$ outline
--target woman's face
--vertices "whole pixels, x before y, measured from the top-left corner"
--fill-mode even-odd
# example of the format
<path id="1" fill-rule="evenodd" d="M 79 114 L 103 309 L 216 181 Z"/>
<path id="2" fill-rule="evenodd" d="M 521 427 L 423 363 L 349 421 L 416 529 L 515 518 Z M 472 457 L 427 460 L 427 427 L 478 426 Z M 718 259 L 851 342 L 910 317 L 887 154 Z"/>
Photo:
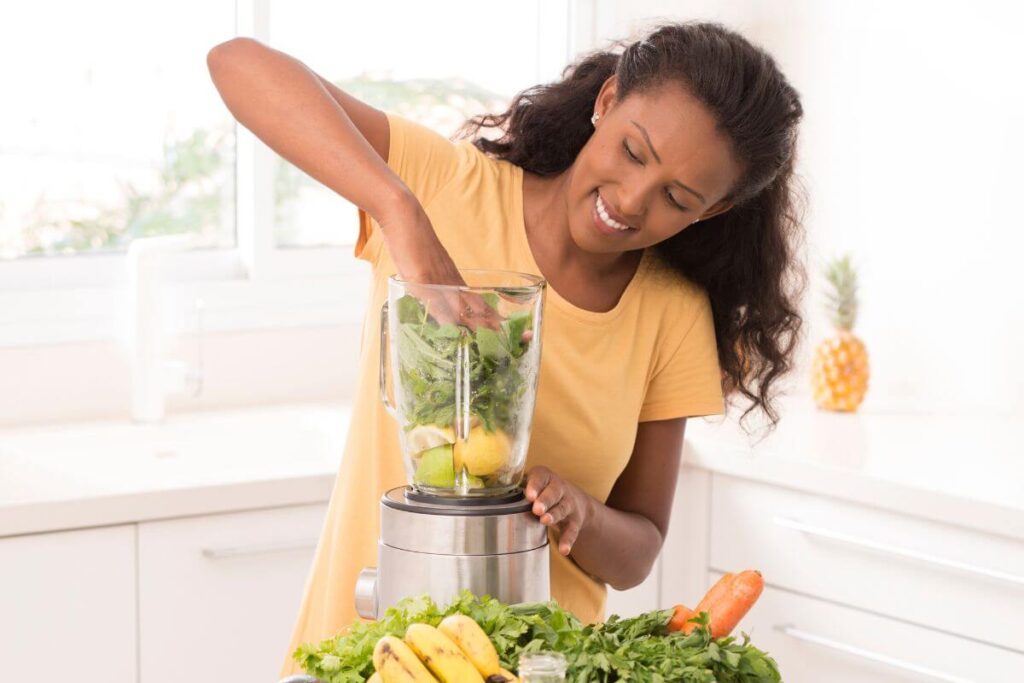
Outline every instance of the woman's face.
<path id="1" fill-rule="evenodd" d="M 569 225 L 572 238 L 579 248 L 595 254 L 629 251 L 654 245 L 675 235 L 700 218 L 708 218 L 731 207 L 722 199 L 740 176 L 742 167 L 733 158 L 729 140 L 716 130 L 716 122 L 709 111 L 674 83 L 617 101 L 614 76 L 604 83 L 594 108 L 600 116 L 594 132 L 574 162 L 569 188 Z"/>

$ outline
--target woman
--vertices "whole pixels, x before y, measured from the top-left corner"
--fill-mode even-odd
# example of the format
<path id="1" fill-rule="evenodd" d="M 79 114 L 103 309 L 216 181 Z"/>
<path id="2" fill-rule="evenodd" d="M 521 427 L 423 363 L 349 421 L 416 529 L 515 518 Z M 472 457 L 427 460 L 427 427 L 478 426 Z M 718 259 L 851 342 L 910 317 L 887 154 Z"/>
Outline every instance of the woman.
<path id="1" fill-rule="evenodd" d="M 396 272 L 415 282 L 462 284 L 458 268 L 483 267 L 538 273 L 548 280 L 543 357 L 529 454 L 526 493 L 539 520 L 552 529 L 552 596 L 586 622 L 602 619 L 606 584 L 622 590 L 645 580 L 666 534 L 687 417 L 723 413 L 723 393 L 740 396 L 777 423 L 770 390 L 789 367 L 800 323 L 796 302 L 801 272 L 792 254 L 799 231 L 792 190 L 797 125 L 803 113 L 798 96 L 766 53 L 719 24 L 662 24 L 641 41 L 588 55 L 565 71 L 562 81 L 521 92 L 503 114 L 475 118 L 465 129 L 500 128 L 503 138 L 451 141 L 399 116 L 378 111 L 323 80 L 298 61 L 249 39 L 236 39 L 213 48 L 208 59 L 213 79 L 231 113 L 280 155 L 361 208 L 361 231 L 355 255 L 373 264 L 372 299 L 364 326 L 352 426 L 290 648 L 328 638 L 354 621 L 353 587 L 360 568 L 375 565 L 379 495 L 405 482 L 395 424 L 377 401 L 377 314 L 387 294 L 386 279 Z M 480 301 L 465 299 L 451 309 L 452 315 L 475 323 L 487 311 Z M 281 675 L 297 670 L 289 659 Z"/>

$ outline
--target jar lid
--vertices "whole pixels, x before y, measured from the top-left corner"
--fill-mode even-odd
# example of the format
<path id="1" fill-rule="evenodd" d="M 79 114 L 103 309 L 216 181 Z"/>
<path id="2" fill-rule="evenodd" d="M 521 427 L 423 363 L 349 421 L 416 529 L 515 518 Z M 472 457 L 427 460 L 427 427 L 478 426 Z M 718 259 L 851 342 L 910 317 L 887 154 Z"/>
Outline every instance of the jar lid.
<path id="1" fill-rule="evenodd" d="M 564 677 L 567 666 L 566 658 L 560 653 L 548 651 L 524 653 L 519 660 L 519 673 L 520 677 L 528 675 L 551 675 Z"/>

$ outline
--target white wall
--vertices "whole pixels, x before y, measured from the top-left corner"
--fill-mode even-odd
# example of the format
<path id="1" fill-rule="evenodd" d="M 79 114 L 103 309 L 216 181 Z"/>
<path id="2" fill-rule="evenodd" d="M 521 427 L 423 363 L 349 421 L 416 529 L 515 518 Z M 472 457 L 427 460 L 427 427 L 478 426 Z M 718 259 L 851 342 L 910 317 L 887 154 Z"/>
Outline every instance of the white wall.
<path id="1" fill-rule="evenodd" d="M 1024 175 L 1024 95 L 1019 85 L 1023 60 L 1019 34 L 1024 12 L 1011 3 L 808 0 L 633 1 L 629 3 L 597 0 L 594 21 L 599 42 L 635 31 L 654 18 L 716 20 L 731 26 L 771 52 L 801 95 L 806 112 L 801 141 L 801 169 L 811 195 L 807 226 L 813 288 L 807 303 L 811 343 L 829 331 L 820 311 L 820 267 L 822 260 L 847 249 L 861 265 L 862 301 L 858 331 L 869 347 L 872 365 L 872 384 L 865 410 L 1024 413 L 1024 371 L 1015 354 L 1024 344 L 1024 296 L 1016 280 L 1024 242 L 1024 219 L 1018 206 Z M 795 389 L 806 393 L 806 370 L 800 371 Z"/>
<path id="2" fill-rule="evenodd" d="M 858 330 L 869 346 L 873 366 L 871 391 L 865 409 L 1024 413 L 1024 369 L 1014 355 L 1024 340 L 1024 296 L 1014 280 L 1024 239 L 1024 222 L 1015 206 L 1022 179 L 1024 99 L 1018 86 L 1020 12 L 994 1 L 945 3 L 736 0 L 672 2 L 666 0 L 596 1 L 574 7 L 574 45 L 579 51 L 606 39 L 623 37 L 657 18 L 722 20 L 766 47 L 801 93 L 806 111 L 800 155 L 811 199 L 808 221 L 811 274 L 815 275 L 823 257 L 849 249 L 862 265 L 862 312 Z M 358 347 L 357 325 L 207 334 L 207 381 L 202 397 L 170 400 L 172 411 L 244 404 L 343 397 L 350 392 Z M 115 343 L 92 343 L 0 349 L 0 426 L 46 420 L 128 416 L 128 361 Z M 818 311 L 817 281 L 806 304 L 812 343 L 828 330 Z M 794 392 L 806 392 L 806 369 L 794 376 Z M 62 391 L 41 390 L 46 377 L 60 383 Z"/>

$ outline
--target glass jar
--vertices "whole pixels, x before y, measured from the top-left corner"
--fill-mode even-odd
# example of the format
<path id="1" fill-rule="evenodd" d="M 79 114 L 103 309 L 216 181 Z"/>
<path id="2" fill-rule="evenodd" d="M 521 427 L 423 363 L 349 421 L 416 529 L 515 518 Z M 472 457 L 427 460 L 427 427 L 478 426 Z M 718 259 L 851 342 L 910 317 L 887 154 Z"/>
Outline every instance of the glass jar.
<path id="1" fill-rule="evenodd" d="M 519 660 L 519 680 L 523 683 L 564 683 L 567 665 L 565 658 L 562 654 L 555 652 L 534 652 L 522 655 Z"/>
<path id="2" fill-rule="evenodd" d="M 540 277 L 516 272 L 472 269 L 462 271 L 466 286 L 412 284 L 395 275 L 388 279 L 388 299 L 382 310 L 380 392 L 385 406 L 398 423 L 400 443 L 409 485 L 421 493 L 449 497 L 493 497 L 513 492 L 520 486 L 525 464 L 539 373 L 545 281 Z M 434 311 L 461 297 L 473 296 L 494 310 L 495 328 L 451 322 L 450 315 L 435 316 Z M 394 390 L 394 402 L 387 395 L 388 378 Z"/>

